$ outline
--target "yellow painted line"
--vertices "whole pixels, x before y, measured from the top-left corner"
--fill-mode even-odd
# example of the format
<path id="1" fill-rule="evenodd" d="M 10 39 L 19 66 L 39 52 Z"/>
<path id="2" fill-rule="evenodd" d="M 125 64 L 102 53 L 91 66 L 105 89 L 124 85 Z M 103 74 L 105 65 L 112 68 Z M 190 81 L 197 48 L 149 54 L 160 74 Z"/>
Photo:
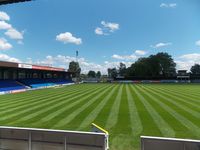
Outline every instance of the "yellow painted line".
<path id="1" fill-rule="evenodd" d="M 109 132 L 99 126 L 94 123 L 91 124 L 94 126 L 108 135 L 109 135 Z"/>

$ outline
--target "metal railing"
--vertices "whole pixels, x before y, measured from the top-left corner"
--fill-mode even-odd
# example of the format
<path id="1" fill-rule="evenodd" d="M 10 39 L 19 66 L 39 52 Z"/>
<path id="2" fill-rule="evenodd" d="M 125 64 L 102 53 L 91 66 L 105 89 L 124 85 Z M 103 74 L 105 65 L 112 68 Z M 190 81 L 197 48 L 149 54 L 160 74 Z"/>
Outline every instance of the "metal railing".
<path id="1" fill-rule="evenodd" d="M 107 135 L 103 133 L 86 132 L 70 131 L 58 130 L 38 129 L 28 128 L 8 127 L 0 127 L 0 150 L 107 150 L 108 148 L 108 137 Z"/>

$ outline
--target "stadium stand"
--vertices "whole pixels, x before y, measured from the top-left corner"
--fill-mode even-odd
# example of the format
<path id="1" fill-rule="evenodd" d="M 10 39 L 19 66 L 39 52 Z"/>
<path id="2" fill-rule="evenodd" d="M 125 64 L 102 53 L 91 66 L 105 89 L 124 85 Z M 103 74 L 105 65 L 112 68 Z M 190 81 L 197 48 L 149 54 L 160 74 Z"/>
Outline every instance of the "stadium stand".
<path id="1" fill-rule="evenodd" d="M 64 79 L 22 79 L 18 80 L 20 83 L 24 83 L 23 84 L 28 86 L 32 88 L 38 88 L 52 86 L 63 84 L 65 84 L 74 83 L 70 80 Z"/>
<path id="2" fill-rule="evenodd" d="M 46 88 L 46 87 L 62 85 L 74 83 L 73 82 L 71 78 L 71 73 L 66 71 L 64 68 L 59 68 L 47 66 L 43 66 L 28 64 L 10 62 L 0 61 L 0 94 L 5 94 L 19 92 L 27 89 L 28 91 L 31 88 L 35 89 L 40 88 Z"/>
<path id="3" fill-rule="evenodd" d="M 44 87 L 53 86 L 56 84 L 48 82 L 44 79 L 20 79 L 22 80 L 17 80 L 20 82 L 32 88 L 37 88 Z"/>
<path id="4" fill-rule="evenodd" d="M 48 82 L 58 84 L 66 84 L 73 83 L 73 81 L 72 80 L 62 79 L 47 79 Z"/>
<path id="5" fill-rule="evenodd" d="M 0 80 L 0 92 L 7 91 L 20 90 L 28 88 L 27 87 L 20 84 L 14 80 Z"/>

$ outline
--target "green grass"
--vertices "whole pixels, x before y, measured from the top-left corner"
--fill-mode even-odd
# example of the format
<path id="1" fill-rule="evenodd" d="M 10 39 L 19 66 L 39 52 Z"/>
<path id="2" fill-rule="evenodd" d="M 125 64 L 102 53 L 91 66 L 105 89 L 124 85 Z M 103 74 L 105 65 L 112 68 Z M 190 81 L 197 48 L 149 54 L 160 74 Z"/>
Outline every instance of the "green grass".
<path id="1" fill-rule="evenodd" d="M 111 150 L 138 150 L 140 146 L 140 136 L 143 135 L 169 137 L 200 139 L 200 85 L 196 84 L 139 84 L 135 85 L 131 84 L 81 84 L 79 85 L 74 85 L 61 88 L 55 88 L 33 91 L 17 94 L 0 96 L 0 125 L 26 127 L 32 127 L 58 129 L 75 130 L 80 130 L 89 131 L 91 123 L 94 122 L 109 131 L 110 135 L 110 144 Z"/>

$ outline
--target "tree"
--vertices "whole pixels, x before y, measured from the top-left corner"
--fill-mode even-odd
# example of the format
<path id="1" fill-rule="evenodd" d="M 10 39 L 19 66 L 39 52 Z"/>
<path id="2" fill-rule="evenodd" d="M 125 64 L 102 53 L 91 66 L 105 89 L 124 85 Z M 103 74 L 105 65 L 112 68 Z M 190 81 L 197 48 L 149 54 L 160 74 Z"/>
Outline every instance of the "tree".
<path id="1" fill-rule="evenodd" d="M 118 72 L 116 68 L 108 68 L 108 77 L 111 78 L 116 78 L 118 73 Z"/>
<path id="2" fill-rule="evenodd" d="M 78 62 L 73 61 L 69 63 L 69 67 L 68 71 L 72 73 L 72 77 L 80 77 L 81 69 Z"/>
<path id="3" fill-rule="evenodd" d="M 200 75 L 200 65 L 198 64 L 196 64 L 192 66 L 190 70 L 193 75 Z"/>
<path id="4" fill-rule="evenodd" d="M 96 76 L 97 78 L 101 78 L 101 72 L 99 71 L 97 71 Z"/>
<path id="5" fill-rule="evenodd" d="M 87 77 L 87 75 L 85 74 L 80 74 L 80 76 L 81 80 L 85 80 Z"/>
<path id="6" fill-rule="evenodd" d="M 119 71 L 119 75 L 121 76 L 125 76 L 126 70 L 126 65 L 124 63 L 120 62 Z"/>
<path id="7" fill-rule="evenodd" d="M 96 75 L 95 71 L 90 70 L 88 73 L 88 77 L 93 78 L 97 77 L 96 76 Z"/>
<path id="8" fill-rule="evenodd" d="M 172 58 L 168 53 L 166 53 L 160 52 L 162 53 L 158 53 L 155 55 L 150 55 L 149 57 L 145 58 L 140 58 L 127 69 L 126 70 L 126 76 L 135 76 L 143 78 L 152 78 L 156 77 L 160 78 L 161 77 L 165 78 L 174 77 L 176 73 L 176 64 Z"/>
<path id="9" fill-rule="evenodd" d="M 165 77 L 171 77 L 175 75 L 176 73 L 176 64 L 172 58 L 172 56 L 167 53 L 160 52 L 162 53 L 157 53 L 155 56 L 158 62 L 159 71 L 162 76 Z"/>
<path id="10" fill-rule="evenodd" d="M 111 71 L 112 73 L 111 68 L 108 68 L 107 71 L 108 73 L 108 77 L 111 78 Z"/>
<path id="11" fill-rule="evenodd" d="M 140 77 L 146 77 L 151 76 L 150 68 L 151 68 L 149 61 L 149 58 L 140 58 L 131 66 L 134 68 L 132 68 L 135 75 L 135 76 Z"/>

